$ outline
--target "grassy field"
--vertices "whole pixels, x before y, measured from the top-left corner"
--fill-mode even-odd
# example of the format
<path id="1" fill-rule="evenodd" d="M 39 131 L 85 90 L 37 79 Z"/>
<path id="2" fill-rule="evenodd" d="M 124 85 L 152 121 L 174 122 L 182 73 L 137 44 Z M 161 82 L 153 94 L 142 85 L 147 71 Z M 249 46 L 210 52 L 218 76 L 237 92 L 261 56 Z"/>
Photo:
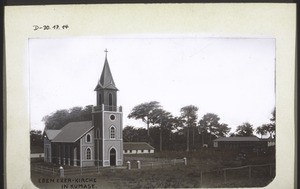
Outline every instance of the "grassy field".
<path id="1" fill-rule="evenodd" d="M 102 169 L 97 173 L 80 176 L 66 176 L 65 178 L 75 181 L 74 179 L 83 178 L 93 178 L 97 181 L 93 183 L 84 183 L 80 187 L 80 183 L 69 182 L 65 183 L 63 182 L 41 183 L 41 179 L 50 178 L 56 179 L 60 177 L 54 176 L 32 173 L 32 180 L 39 188 L 125 188 L 190 188 L 213 187 L 260 187 L 265 186 L 272 181 L 275 175 L 275 169 L 271 176 L 269 170 L 265 168 L 253 168 L 250 180 L 248 174 L 248 169 L 234 170 L 227 171 L 226 180 L 225 183 L 223 172 L 221 171 L 223 168 L 234 167 L 245 165 L 250 165 L 270 163 L 275 163 L 275 155 L 273 151 L 267 154 L 260 154 L 248 153 L 246 161 L 235 161 L 238 152 L 234 151 L 219 151 L 207 149 L 202 151 L 192 152 L 167 152 L 148 155 L 134 155 L 126 156 L 125 159 L 130 158 L 132 162 L 132 170 L 122 169 Z M 157 161 L 163 161 L 167 159 L 183 158 L 184 157 L 188 158 L 188 164 L 186 167 L 183 163 L 174 165 L 168 164 L 161 166 L 147 167 L 143 167 L 143 163 L 157 159 Z M 135 162 L 139 159 L 142 163 L 142 169 L 137 169 Z"/>

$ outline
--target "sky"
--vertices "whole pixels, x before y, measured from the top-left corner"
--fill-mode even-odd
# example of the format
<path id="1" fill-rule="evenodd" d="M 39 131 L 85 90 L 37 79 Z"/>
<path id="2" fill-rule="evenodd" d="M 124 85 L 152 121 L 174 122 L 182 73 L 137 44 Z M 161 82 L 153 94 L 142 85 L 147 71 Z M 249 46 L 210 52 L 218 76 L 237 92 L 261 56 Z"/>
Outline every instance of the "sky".
<path id="1" fill-rule="evenodd" d="M 133 107 L 141 103 L 157 100 L 164 109 L 170 112 L 175 116 L 179 116 L 181 108 L 188 105 L 194 105 L 198 107 L 198 121 L 207 113 L 216 113 L 220 118 L 220 123 L 227 123 L 233 133 L 237 126 L 247 121 L 255 127 L 270 122 L 271 113 L 275 107 L 275 38 L 229 38 L 207 37 L 192 35 L 165 35 L 158 35 L 97 36 L 41 39 L 35 38 L 29 39 L 28 44 L 29 48 L 28 57 L 30 68 L 30 115 L 31 129 L 44 130 L 43 117 L 61 109 L 67 109 L 77 106 L 96 105 L 96 94 L 94 89 L 100 77 L 105 57 L 104 49 L 108 50 L 107 56 L 111 71 L 116 85 L 119 90 L 118 95 L 118 106 L 123 106 L 123 126 L 129 125 L 146 128 L 146 124 L 141 121 L 126 118 Z"/>

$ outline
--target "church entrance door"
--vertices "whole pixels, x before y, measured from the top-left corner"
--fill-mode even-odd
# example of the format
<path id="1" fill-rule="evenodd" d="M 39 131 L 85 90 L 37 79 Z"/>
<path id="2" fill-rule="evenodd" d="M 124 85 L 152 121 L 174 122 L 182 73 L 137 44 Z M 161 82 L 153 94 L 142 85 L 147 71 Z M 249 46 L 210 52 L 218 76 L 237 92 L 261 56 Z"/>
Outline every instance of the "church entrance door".
<path id="1" fill-rule="evenodd" d="M 113 147 L 110 151 L 110 166 L 115 166 L 116 164 L 116 151 Z"/>

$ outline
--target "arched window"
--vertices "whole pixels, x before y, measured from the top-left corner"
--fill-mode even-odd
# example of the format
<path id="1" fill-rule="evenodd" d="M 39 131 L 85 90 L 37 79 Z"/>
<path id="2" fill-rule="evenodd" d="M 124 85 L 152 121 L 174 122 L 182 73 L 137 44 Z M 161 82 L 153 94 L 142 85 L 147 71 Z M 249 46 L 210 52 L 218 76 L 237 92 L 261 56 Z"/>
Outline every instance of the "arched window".
<path id="1" fill-rule="evenodd" d="M 98 99 L 99 105 L 102 105 L 102 97 L 100 92 L 98 95 Z"/>
<path id="2" fill-rule="evenodd" d="M 91 150 L 92 149 L 88 148 L 86 150 L 86 159 L 89 160 L 91 159 Z"/>
<path id="3" fill-rule="evenodd" d="M 109 106 L 112 106 L 113 104 L 113 98 L 111 93 L 109 93 Z"/>
<path id="4" fill-rule="evenodd" d="M 113 139 L 115 138 L 115 127 L 113 125 L 110 129 L 110 138 Z"/>
<path id="5" fill-rule="evenodd" d="M 86 142 L 91 142 L 91 136 L 92 135 L 88 134 L 86 136 Z"/>

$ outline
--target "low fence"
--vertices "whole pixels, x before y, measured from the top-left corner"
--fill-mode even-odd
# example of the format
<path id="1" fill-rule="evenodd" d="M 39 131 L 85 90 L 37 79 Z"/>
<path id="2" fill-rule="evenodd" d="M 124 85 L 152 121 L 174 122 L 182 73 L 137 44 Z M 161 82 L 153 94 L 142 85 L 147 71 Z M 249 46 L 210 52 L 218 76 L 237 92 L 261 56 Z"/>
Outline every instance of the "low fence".
<path id="1" fill-rule="evenodd" d="M 118 167 L 99 167 L 95 166 L 87 167 L 74 167 L 68 166 L 63 168 L 63 175 L 66 176 L 70 175 L 74 176 L 78 175 L 95 174 L 99 173 L 106 170 L 113 169 L 136 169 L 155 168 L 162 168 L 168 166 L 176 165 L 180 164 L 182 165 L 187 164 L 187 162 L 186 158 L 180 159 L 175 159 L 169 160 L 171 159 L 155 158 L 139 158 L 139 160 L 133 158 L 129 161 L 130 157 L 125 163 L 126 166 Z M 32 164 L 31 170 L 35 172 L 47 175 L 60 175 L 60 171 L 58 166 L 54 167 L 46 166 L 42 164 Z"/>
<path id="2" fill-rule="evenodd" d="M 275 176 L 275 164 L 264 164 L 260 165 L 250 165 L 238 167 L 228 168 L 224 168 L 219 170 L 209 171 L 200 171 L 200 184 L 202 185 L 208 183 L 215 182 L 217 181 L 226 183 L 232 180 L 249 178 L 248 179 L 250 180 L 254 178 L 269 177 L 271 178 Z"/>
<path id="3" fill-rule="evenodd" d="M 245 179 L 249 179 L 265 177 L 269 177 L 271 178 L 275 176 L 275 164 L 263 164 L 261 165 L 251 165 L 236 167 L 226 168 L 210 171 L 203 171 L 199 170 L 200 176 L 200 185 L 216 182 L 229 182 L 232 180 Z M 168 166 L 183 165 L 187 165 L 187 158 L 179 159 L 174 159 L 170 160 L 166 159 L 159 159 L 158 161 L 156 157 L 152 159 L 148 158 L 141 161 L 134 159 L 130 161 L 125 162 L 127 166 L 119 167 L 99 167 L 95 166 L 91 167 L 66 167 L 63 169 L 64 173 L 63 176 L 73 176 L 80 175 L 97 174 L 101 172 L 106 170 L 125 169 L 136 169 L 159 168 L 163 168 Z M 32 171 L 41 174 L 57 176 L 61 174 L 59 167 L 48 167 L 41 164 L 36 164 L 31 167 Z"/>
<path id="4" fill-rule="evenodd" d="M 149 159 L 142 161 L 138 160 L 127 161 L 127 165 L 129 161 L 133 166 L 131 167 L 133 168 L 141 169 L 144 168 L 162 168 L 167 166 L 182 165 L 186 164 L 186 162 L 187 160 L 183 158 L 184 159 L 174 159 L 170 160 L 166 159 L 157 159 L 149 160 Z M 139 167 L 138 162 L 139 161 L 140 165 Z M 127 166 L 128 168 L 128 165 Z"/>
<path id="5" fill-rule="evenodd" d="M 58 167 L 49 167 L 38 164 L 33 165 L 32 163 L 31 168 L 31 170 L 37 173 L 48 175 L 57 175 L 59 174 L 59 170 Z"/>

